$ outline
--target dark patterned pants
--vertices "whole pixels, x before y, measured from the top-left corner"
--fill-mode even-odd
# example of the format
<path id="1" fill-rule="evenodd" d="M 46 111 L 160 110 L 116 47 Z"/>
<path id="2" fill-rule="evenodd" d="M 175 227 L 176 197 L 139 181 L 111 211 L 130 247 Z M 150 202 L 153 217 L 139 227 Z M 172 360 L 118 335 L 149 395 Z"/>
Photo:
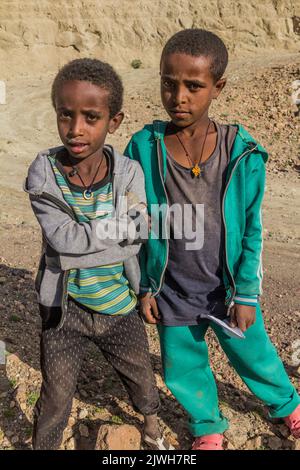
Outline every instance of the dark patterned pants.
<path id="1" fill-rule="evenodd" d="M 99 348 L 106 359 L 113 367 L 118 374 L 127 391 L 135 409 L 144 415 L 155 414 L 159 408 L 159 397 L 150 361 L 147 336 L 143 322 L 135 310 L 127 316 L 108 316 L 85 311 L 73 302 L 69 302 L 69 307 L 65 321 L 61 330 L 43 326 L 41 341 L 41 369 L 43 379 L 40 396 L 34 411 L 33 449 L 56 449 L 60 446 L 64 430 L 67 424 L 82 362 L 88 341 L 92 340 Z"/>

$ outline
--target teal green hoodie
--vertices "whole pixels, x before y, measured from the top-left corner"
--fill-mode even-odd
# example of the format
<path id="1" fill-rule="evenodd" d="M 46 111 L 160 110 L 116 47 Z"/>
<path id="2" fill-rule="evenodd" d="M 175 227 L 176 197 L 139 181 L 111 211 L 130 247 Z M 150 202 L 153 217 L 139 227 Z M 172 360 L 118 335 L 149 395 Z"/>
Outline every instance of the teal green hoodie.
<path id="1" fill-rule="evenodd" d="M 268 157 L 265 149 L 252 138 L 242 126 L 237 125 L 237 133 L 231 152 L 224 193 L 222 199 L 222 214 L 225 231 L 225 237 L 223 255 L 223 281 L 227 292 L 226 303 L 229 307 L 232 302 L 255 306 L 262 291 L 262 247 L 263 241 L 261 209 L 265 185 L 265 164 Z M 145 175 L 146 190 L 149 212 L 152 218 L 158 216 L 152 212 L 159 206 L 167 208 L 159 212 L 161 223 L 166 224 L 168 203 L 165 185 L 167 166 L 166 148 L 164 142 L 164 138 L 167 122 L 155 121 L 151 125 L 147 125 L 140 131 L 133 135 L 124 153 L 141 164 Z M 164 275 L 168 261 L 168 239 L 158 238 L 150 234 L 149 240 L 140 253 L 141 277 L 141 292 L 150 291 L 154 296 L 158 295 L 163 285 Z"/>

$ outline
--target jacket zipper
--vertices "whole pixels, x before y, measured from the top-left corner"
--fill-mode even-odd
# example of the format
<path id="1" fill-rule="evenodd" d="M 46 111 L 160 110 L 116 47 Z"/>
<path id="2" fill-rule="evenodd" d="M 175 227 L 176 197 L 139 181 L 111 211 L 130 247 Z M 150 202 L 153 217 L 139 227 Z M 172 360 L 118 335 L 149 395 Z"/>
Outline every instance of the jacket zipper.
<path id="1" fill-rule="evenodd" d="M 232 292 L 230 297 L 227 302 L 228 306 L 228 313 L 232 303 L 233 299 L 236 293 L 236 287 L 234 279 L 229 267 L 228 261 L 227 250 L 227 230 L 225 218 L 225 199 L 230 182 L 235 171 L 242 158 L 251 153 L 257 148 L 257 144 L 256 146 L 244 152 L 237 160 L 233 168 L 228 181 L 225 187 L 222 202 L 222 216 L 224 227 L 224 243 L 225 265 L 226 271 L 229 276 L 231 282 L 232 288 Z"/>
<path id="2" fill-rule="evenodd" d="M 46 192 L 42 192 L 41 194 L 30 194 L 30 196 L 36 199 L 44 199 L 49 200 L 49 201 L 54 203 L 65 212 L 69 215 L 75 220 L 76 220 L 72 210 L 71 208 L 54 196 Z"/>
<path id="3" fill-rule="evenodd" d="M 63 271 L 63 279 L 62 283 L 63 285 L 63 289 L 61 303 L 62 315 L 59 323 L 56 329 L 59 330 L 62 328 L 65 320 L 67 305 L 67 300 L 66 295 L 68 278 L 70 270 Z M 60 209 L 68 214 L 72 219 L 76 221 L 74 214 L 71 208 L 62 202 L 54 196 L 46 192 L 42 192 L 41 194 L 32 195 L 38 199 L 42 198 L 50 201 L 57 205 Z M 114 176 L 112 182 L 112 188 L 114 192 Z"/>
<path id="4" fill-rule="evenodd" d="M 157 144 L 157 150 L 158 162 L 159 172 L 163 188 L 166 198 L 168 209 L 169 207 L 169 202 L 166 190 L 165 191 L 165 186 L 161 169 L 162 156 L 161 151 L 161 145 L 160 138 L 156 138 Z M 154 295 L 154 296 L 158 295 L 162 287 L 163 281 L 164 281 L 164 277 L 168 262 L 169 256 L 169 242 L 167 238 L 167 254 L 165 263 L 162 274 L 161 275 L 160 282 L 157 291 Z M 167 230 L 167 218 L 166 216 L 165 225 L 165 233 L 167 233 L 166 228 Z"/>

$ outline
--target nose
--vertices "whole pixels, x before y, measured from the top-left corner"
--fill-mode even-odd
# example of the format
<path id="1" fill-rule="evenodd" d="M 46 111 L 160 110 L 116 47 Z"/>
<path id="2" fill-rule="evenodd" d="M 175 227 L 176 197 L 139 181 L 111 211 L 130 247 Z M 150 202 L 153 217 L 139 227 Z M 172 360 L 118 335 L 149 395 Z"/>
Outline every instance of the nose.
<path id="1" fill-rule="evenodd" d="M 178 85 L 175 89 L 174 91 L 173 98 L 174 104 L 176 105 L 184 103 L 186 103 L 187 99 L 186 94 L 186 88 L 183 86 Z"/>
<path id="2" fill-rule="evenodd" d="M 74 137 L 81 136 L 84 134 L 84 119 L 80 116 L 74 116 L 71 121 L 69 131 L 68 133 L 70 137 Z"/>

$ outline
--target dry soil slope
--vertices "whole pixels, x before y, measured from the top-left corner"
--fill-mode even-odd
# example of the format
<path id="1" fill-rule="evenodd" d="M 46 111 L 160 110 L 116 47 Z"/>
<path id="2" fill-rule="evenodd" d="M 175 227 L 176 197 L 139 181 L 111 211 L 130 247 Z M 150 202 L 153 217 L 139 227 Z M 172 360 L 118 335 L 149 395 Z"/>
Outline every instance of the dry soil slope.
<path id="1" fill-rule="evenodd" d="M 0 0 L 0 59 L 2 79 L 11 77 L 14 73 L 27 74 L 48 72 L 56 69 L 68 59 L 83 56 L 95 56 L 112 62 L 121 67 L 129 65 L 133 59 L 141 59 L 146 67 L 156 63 L 162 45 L 171 34 L 183 28 L 194 27 L 203 27 L 213 30 L 225 40 L 232 52 L 251 52 L 274 49 L 295 52 L 300 50 L 299 22 L 300 16 L 300 0 L 144 0 L 75 0 L 71 1 L 51 0 L 25 0 Z"/>

